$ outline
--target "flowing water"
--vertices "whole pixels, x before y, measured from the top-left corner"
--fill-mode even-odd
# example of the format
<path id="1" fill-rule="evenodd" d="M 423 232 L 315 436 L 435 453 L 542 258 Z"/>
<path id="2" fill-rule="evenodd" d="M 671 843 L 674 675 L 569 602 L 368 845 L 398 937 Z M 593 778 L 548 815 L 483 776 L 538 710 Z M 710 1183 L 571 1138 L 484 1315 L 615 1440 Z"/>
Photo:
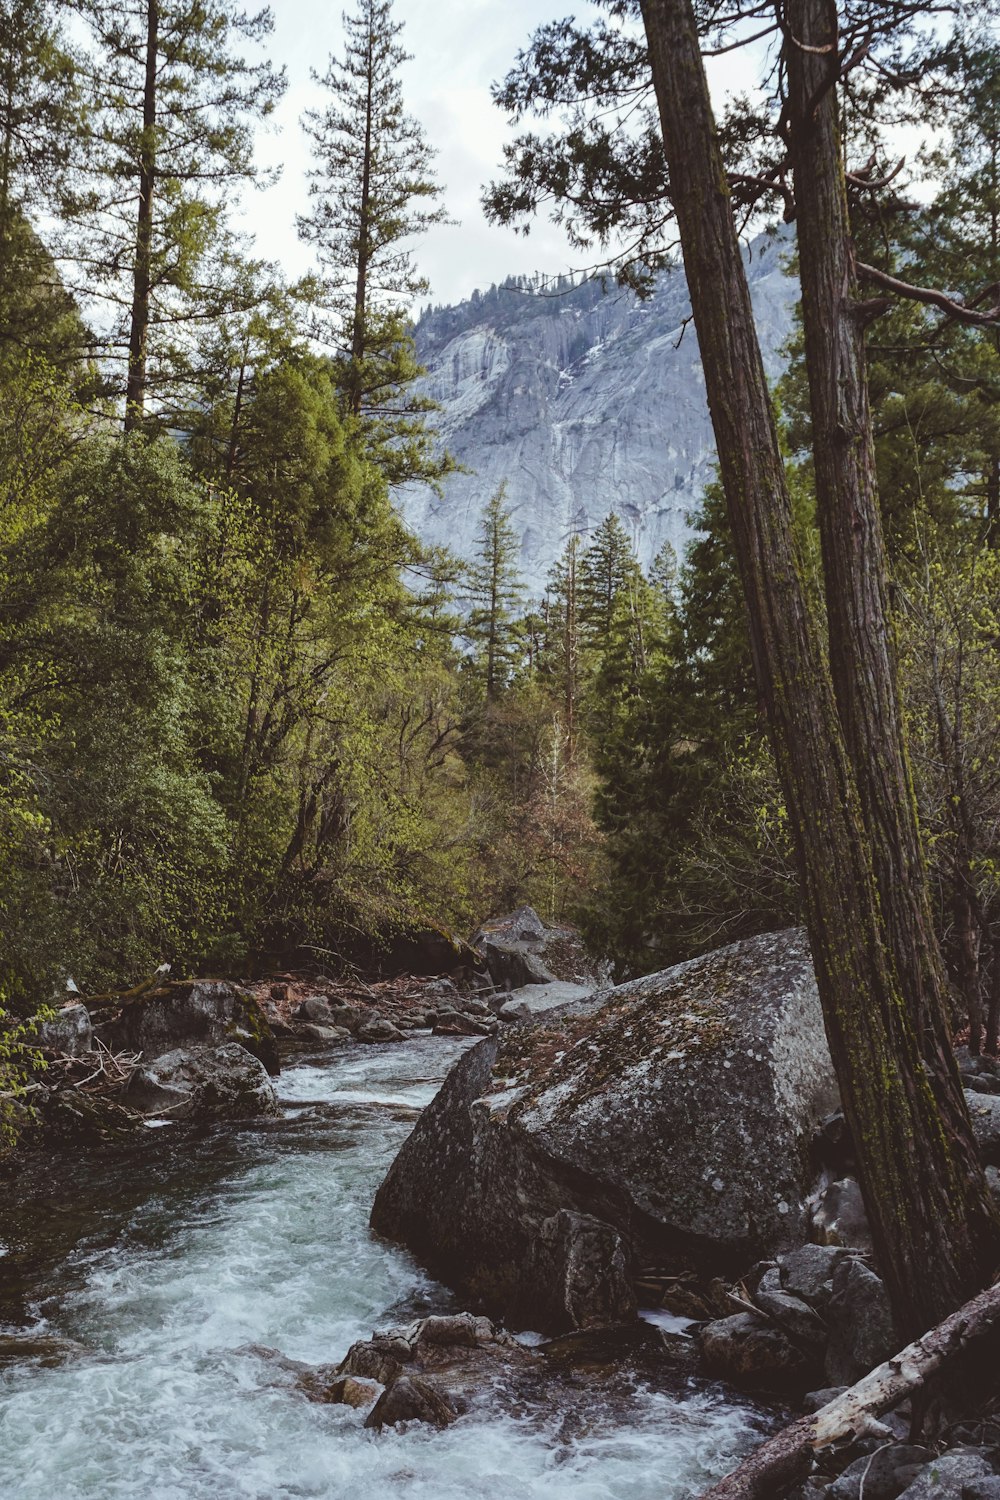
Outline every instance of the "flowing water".
<path id="1" fill-rule="evenodd" d="M 0 1496 L 14 1500 L 453 1500 L 682 1500 L 725 1471 L 761 1431 L 755 1413 L 708 1388 L 669 1394 L 634 1381 L 611 1399 L 599 1373 L 574 1384 L 575 1420 L 568 1423 L 556 1389 L 549 1409 L 472 1411 L 443 1433 L 419 1427 L 374 1434 L 352 1409 L 309 1403 L 259 1346 L 311 1363 L 331 1363 L 373 1330 L 454 1305 L 405 1252 L 372 1238 L 366 1223 L 374 1190 L 412 1125 L 414 1107 L 427 1104 L 465 1043 L 426 1038 L 387 1048 L 358 1048 L 289 1066 L 278 1081 L 286 1118 L 260 1126 L 196 1133 L 167 1128 L 151 1134 L 147 1147 L 57 1167 L 66 1180 L 14 1189 L 8 1244 L 0 1246 L 0 1330 L 71 1340 L 77 1347 L 66 1358 L 17 1362 L 0 1372 Z"/>

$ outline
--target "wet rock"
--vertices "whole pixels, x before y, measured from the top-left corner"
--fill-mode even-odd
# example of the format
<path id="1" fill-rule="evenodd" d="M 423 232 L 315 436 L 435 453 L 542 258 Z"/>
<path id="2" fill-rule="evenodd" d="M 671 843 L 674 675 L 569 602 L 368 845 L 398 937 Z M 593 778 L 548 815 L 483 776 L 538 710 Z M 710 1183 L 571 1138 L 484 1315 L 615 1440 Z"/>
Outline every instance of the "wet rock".
<path id="1" fill-rule="evenodd" d="M 370 1044 L 377 1044 L 398 1042 L 403 1040 L 403 1034 L 389 1020 L 382 1018 L 377 1018 L 368 1021 L 359 1028 L 356 1034 L 359 1041 Z"/>
<path id="2" fill-rule="evenodd" d="M 823 1244 L 852 1248 L 868 1254 L 872 1253 L 873 1243 L 859 1183 L 852 1177 L 846 1177 L 827 1185 L 814 1199 L 812 1211 L 812 1232 Z"/>
<path id="3" fill-rule="evenodd" d="M 85 1346 L 73 1340 L 34 1334 L 0 1334 L 0 1367 L 17 1366 L 24 1364 L 36 1364 L 46 1367 L 56 1367 L 89 1353 Z"/>
<path id="4" fill-rule="evenodd" d="M 365 1421 L 364 1427 L 379 1430 L 386 1426 L 395 1426 L 412 1420 L 443 1428 L 456 1421 L 457 1413 L 451 1399 L 431 1382 L 420 1377 L 401 1375 L 388 1386 Z"/>
<path id="5" fill-rule="evenodd" d="M 896 1500 L 917 1477 L 932 1455 L 927 1448 L 902 1444 L 893 1444 L 879 1449 L 854 1461 L 828 1489 L 829 1500 Z"/>
<path id="6" fill-rule="evenodd" d="M 404 1364 L 413 1359 L 413 1347 L 408 1341 L 397 1335 L 375 1335 L 371 1340 L 357 1342 L 353 1345 L 338 1369 L 338 1374 L 350 1375 L 373 1380 L 386 1387 L 400 1374 Z"/>
<path id="7" fill-rule="evenodd" d="M 965 1484 L 962 1493 L 962 1500 L 1000 1500 L 1000 1476 L 993 1475 L 971 1481 Z"/>
<path id="8" fill-rule="evenodd" d="M 40 1024 L 36 1033 L 36 1043 L 39 1047 L 76 1057 L 88 1054 L 94 1050 L 93 1032 L 90 1015 L 82 1003 L 72 1003 L 60 1009 L 53 1018 Z"/>
<path id="9" fill-rule="evenodd" d="M 497 1024 L 483 1022 L 457 1011 L 444 1011 L 437 1015 L 433 1029 L 434 1035 L 447 1036 L 483 1036 L 491 1034 Z"/>
<path id="10" fill-rule="evenodd" d="M 965 1097 L 969 1110 L 974 1134 L 982 1159 L 987 1163 L 994 1166 L 1000 1166 L 1000 1097 L 991 1096 L 973 1092 L 966 1087 Z"/>
<path id="11" fill-rule="evenodd" d="M 430 1315 L 418 1324 L 417 1344 L 473 1348 L 499 1341 L 498 1331 L 492 1321 L 484 1316 L 464 1312 L 451 1315 Z"/>
<path id="12" fill-rule="evenodd" d="M 888 1296 L 880 1278 L 857 1258 L 847 1258 L 834 1271 L 832 1293 L 827 1312 L 830 1337 L 826 1357 L 826 1375 L 831 1384 L 851 1385 L 867 1372 L 890 1357 L 898 1347 Z"/>
<path id="13" fill-rule="evenodd" d="M 708 1372 L 739 1384 L 768 1388 L 784 1388 L 801 1379 L 807 1367 L 805 1358 L 780 1328 L 751 1313 L 742 1313 L 707 1324 L 701 1331 L 701 1349 L 704 1366 Z"/>
<path id="14" fill-rule="evenodd" d="M 542 1222 L 530 1248 L 524 1280 L 530 1291 L 523 1311 L 526 1318 L 538 1317 L 541 1296 L 547 1298 L 543 1319 L 545 1326 L 557 1332 L 598 1328 L 634 1320 L 637 1309 L 626 1249 L 619 1233 L 611 1226 L 592 1217 L 564 1209 Z"/>
<path id="15" fill-rule="evenodd" d="M 798 932 L 756 938 L 610 991 L 602 1006 L 537 1027 L 509 1027 L 464 1055 L 407 1140 L 376 1196 L 371 1222 L 377 1231 L 408 1245 L 440 1277 L 500 1315 L 525 1301 L 524 1267 L 540 1225 L 561 1210 L 592 1217 L 617 1230 L 631 1264 L 710 1274 L 741 1274 L 755 1257 L 790 1247 L 805 1238 L 809 1143 L 815 1124 L 837 1099 L 807 943 Z M 558 1286 L 537 1286 L 539 1317 L 563 1299 Z"/>
<path id="16" fill-rule="evenodd" d="M 278 1116 L 280 1109 L 273 1085 L 262 1063 L 237 1042 L 230 1042 L 221 1046 L 177 1049 L 142 1065 L 132 1077 L 122 1097 L 129 1106 L 148 1114 L 167 1114 L 174 1120 L 239 1120 L 263 1115 Z"/>
<path id="17" fill-rule="evenodd" d="M 37 1097 L 37 1123 L 43 1138 L 50 1144 L 73 1147 L 124 1144 L 134 1140 L 137 1131 L 143 1128 L 143 1122 L 134 1110 L 107 1094 L 91 1094 L 71 1088 L 50 1091 Z"/>
<path id="18" fill-rule="evenodd" d="M 302 1025 L 298 1028 L 296 1035 L 301 1039 L 320 1047 L 328 1047 L 343 1044 L 352 1040 L 350 1032 L 340 1026 L 315 1024 L 310 1022 Z"/>
<path id="19" fill-rule="evenodd" d="M 897 1500 L 967 1500 L 968 1487 L 994 1476 L 995 1471 L 986 1452 L 978 1450 L 952 1450 L 934 1459 L 923 1468 L 906 1488 L 899 1493 Z"/>
<path id="20" fill-rule="evenodd" d="M 98 1034 L 115 1050 L 140 1052 L 146 1062 L 185 1046 L 217 1046 L 230 1041 L 239 1043 L 262 1062 L 270 1073 L 277 1074 L 280 1066 L 277 1047 L 268 1021 L 254 996 L 227 981 L 207 980 L 168 986 L 126 1006 L 117 1020 L 101 1024 Z"/>
<path id="21" fill-rule="evenodd" d="M 337 1378 L 312 1397 L 327 1404 L 346 1405 L 356 1409 L 364 1409 L 372 1406 L 380 1395 L 377 1383 L 345 1375 Z"/>

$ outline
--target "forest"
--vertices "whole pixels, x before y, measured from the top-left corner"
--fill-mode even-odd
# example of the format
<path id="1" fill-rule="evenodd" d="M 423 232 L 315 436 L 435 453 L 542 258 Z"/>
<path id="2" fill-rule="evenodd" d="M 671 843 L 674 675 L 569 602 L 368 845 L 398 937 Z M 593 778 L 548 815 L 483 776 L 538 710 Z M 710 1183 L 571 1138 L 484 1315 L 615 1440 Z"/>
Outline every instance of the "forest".
<path id="1" fill-rule="evenodd" d="M 900 1340 L 921 1336 L 994 1279 L 1000 1227 L 954 1058 L 988 1071 L 1000 1050 L 1000 44 L 994 5 L 920 7 L 902 1 L 598 0 L 592 19 L 542 23 L 493 93 L 516 132 L 482 201 L 493 224 L 524 229 L 547 213 L 580 253 L 577 275 L 509 279 L 477 300 L 557 298 L 580 277 L 644 298 L 666 266 L 684 265 L 718 451 L 718 474 L 692 512 L 688 553 L 663 550 L 646 572 L 615 509 L 591 534 L 570 536 L 540 598 L 528 595 L 504 485 L 481 498 L 475 557 L 462 559 L 409 533 L 393 500 L 400 485 L 444 486 L 456 463 L 438 437 L 414 342 L 421 234 L 448 219 L 430 140 L 406 110 L 399 70 L 408 57 L 392 0 L 359 0 L 303 126 L 312 164 L 296 227 L 314 268 L 295 281 L 257 255 L 238 226 L 239 195 L 264 183 L 254 145 L 286 82 L 268 56 L 272 19 L 229 0 L 3 0 L 0 30 L 0 1136 L 11 1131 L 37 1058 L 34 1028 L 66 994 L 125 993 L 158 972 L 247 980 L 285 971 L 372 976 L 395 939 L 431 930 L 466 937 L 489 915 L 531 905 L 548 925 L 570 924 L 620 985 L 735 943 L 803 925 L 877 1261 Z M 766 381 L 742 265 L 739 237 L 793 224 L 800 309 L 778 383 Z M 703 65 L 741 48 L 764 84 L 713 103 Z M 757 1486 L 722 1494 L 779 1494 L 767 1459 Z"/>

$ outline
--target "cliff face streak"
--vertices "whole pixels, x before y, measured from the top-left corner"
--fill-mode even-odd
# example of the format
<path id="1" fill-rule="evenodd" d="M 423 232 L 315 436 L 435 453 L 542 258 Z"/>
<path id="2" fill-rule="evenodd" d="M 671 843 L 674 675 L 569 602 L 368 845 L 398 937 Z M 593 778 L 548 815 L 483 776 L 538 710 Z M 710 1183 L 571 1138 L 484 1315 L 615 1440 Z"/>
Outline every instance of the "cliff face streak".
<path id="1" fill-rule="evenodd" d="M 548 570 L 574 531 L 586 538 L 612 508 L 619 514 L 647 568 L 665 540 L 681 555 L 689 533 L 688 515 L 712 474 L 714 447 L 695 330 L 683 324 L 690 310 L 683 272 L 666 272 L 646 303 L 619 289 L 586 282 L 564 295 L 543 296 L 502 287 L 458 305 L 425 312 L 416 329 L 418 354 L 429 372 L 420 385 L 444 407 L 437 421 L 443 442 L 470 472 L 449 477 L 441 498 L 422 485 L 401 489 L 396 496 L 408 524 L 426 541 L 444 544 L 463 557 L 473 556 L 481 506 L 502 480 L 508 481 L 507 501 L 521 535 L 521 569 L 532 594 L 541 595 Z M 760 236 L 747 250 L 747 263 L 759 334 L 769 374 L 776 377 L 782 365 L 780 351 L 791 330 L 798 283 L 784 272 L 788 238 Z"/>

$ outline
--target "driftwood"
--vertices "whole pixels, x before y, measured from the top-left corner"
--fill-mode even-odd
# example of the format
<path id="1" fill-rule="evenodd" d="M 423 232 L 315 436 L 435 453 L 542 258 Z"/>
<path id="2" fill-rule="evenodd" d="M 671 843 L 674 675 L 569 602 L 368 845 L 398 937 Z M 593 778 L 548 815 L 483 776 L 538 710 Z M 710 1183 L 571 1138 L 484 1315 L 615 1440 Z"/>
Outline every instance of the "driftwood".
<path id="1" fill-rule="evenodd" d="M 799 1419 L 755 1450 L 738 1468 L 701 1496 L 699 1500 L 773 1500 L 808 1474 L 815 1453 L 849 1436 L 886 1435 L 886 1429 L 876 1422 L 879 1416 L 922 1387 L 927 1379 L 976 1340 L 1000 1326 L 1000 1284 L 987 1289 L 815 1413 Z"/>
<path id="2" fill-rule="evenodd" d="M 149 978 L 128 989 L 120 991 L 112 991 L 78 997 L 90 1012 L 113 1008 L 123 1008 L 133 1002 L 149 997 L 153 994 L 165 994 L 185 981 L 167 981 L 165 976 L 169 971 L 169 965 L 161 965 L 159 969 Z"/>

